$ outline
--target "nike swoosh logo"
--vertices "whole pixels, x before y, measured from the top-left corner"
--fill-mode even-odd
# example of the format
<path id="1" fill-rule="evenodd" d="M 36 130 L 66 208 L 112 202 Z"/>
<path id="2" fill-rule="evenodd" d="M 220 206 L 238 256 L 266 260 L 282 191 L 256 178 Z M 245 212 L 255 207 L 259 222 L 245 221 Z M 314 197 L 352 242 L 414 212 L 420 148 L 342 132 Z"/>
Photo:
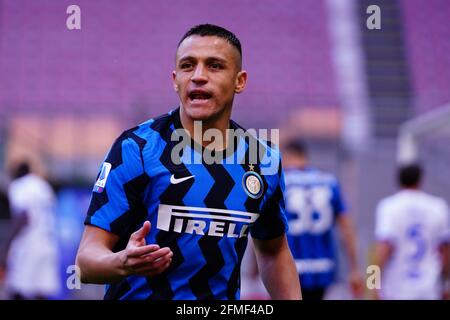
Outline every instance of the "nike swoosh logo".
<path id="1" fill-rule="evenodd" d="M 172 174 L 170 178 L 171 185 L 172 184 L 178 184 L 194 177 L 195 177 L 194 175 L 186 177 L 176 179 L 174 175 Z"/>

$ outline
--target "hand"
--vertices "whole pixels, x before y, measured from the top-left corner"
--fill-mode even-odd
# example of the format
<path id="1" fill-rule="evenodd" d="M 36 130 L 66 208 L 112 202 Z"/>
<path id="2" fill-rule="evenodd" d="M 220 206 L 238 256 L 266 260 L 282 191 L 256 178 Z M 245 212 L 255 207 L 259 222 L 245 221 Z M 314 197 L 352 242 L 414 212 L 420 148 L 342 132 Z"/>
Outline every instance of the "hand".
<path id="1" fill-rule="evenodd" d="M 364 282 L 363 278 L 358 270 L 354 270 L 350 272 L 349 279 L 350 286 L 353 297 L 357 299 L 363 297 L 364 293 Z"/>
<path id="2" fill-rule="evenodd" d="M 150 231 L 151 225 L 149 221 L 145 221 L 143 226 L 138 230 L 132 234 L 126 248 L 121 253 L 121 259 L 124 270 L 126 270 L 127 275 L 138 275 L 148 277 L 158 275 L 168 268 L 172 260 L 173 252 L 167 247 L 161 248 L 155 244 L 146 245 L 146 241 L 145 238 Z"/>

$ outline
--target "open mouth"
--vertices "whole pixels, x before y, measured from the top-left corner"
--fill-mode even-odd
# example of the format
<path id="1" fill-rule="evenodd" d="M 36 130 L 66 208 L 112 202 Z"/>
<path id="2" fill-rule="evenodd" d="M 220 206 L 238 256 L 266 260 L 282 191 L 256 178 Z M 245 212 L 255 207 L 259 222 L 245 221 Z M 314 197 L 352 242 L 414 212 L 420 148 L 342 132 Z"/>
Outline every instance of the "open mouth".
<path id="1" fill-rule="evenodd" d="M 191 101 L 194 102 L 201 102 L 209 100 L 212 96 L 212 94 L 208 92 L 204 91 L 196 90 L 191 91 L 188 96 Z"/>

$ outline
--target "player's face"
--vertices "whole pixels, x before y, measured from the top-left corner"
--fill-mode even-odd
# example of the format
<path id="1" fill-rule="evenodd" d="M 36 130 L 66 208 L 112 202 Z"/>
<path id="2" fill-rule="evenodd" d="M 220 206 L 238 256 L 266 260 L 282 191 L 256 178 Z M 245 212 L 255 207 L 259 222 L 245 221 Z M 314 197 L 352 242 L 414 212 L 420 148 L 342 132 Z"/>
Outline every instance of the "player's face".
<path id="1" fill-rule="evenodd" d="M 177 51 L 176 60 L 176 67 L 173 73 L 173 82 L 175 90 L 179 95 L 182 108 L 186 115 L 192 120 L 211 120 L 219 118 L 222 116 L 230 116 L 234 95 L 236 93 L 240 93 L 244 89 L 247 77 L 246 71 L 240 71 L 240 56 L 238 50 L 224 39 L 213 36 L 192 36 L 185 39 L 180 45 Z"/>

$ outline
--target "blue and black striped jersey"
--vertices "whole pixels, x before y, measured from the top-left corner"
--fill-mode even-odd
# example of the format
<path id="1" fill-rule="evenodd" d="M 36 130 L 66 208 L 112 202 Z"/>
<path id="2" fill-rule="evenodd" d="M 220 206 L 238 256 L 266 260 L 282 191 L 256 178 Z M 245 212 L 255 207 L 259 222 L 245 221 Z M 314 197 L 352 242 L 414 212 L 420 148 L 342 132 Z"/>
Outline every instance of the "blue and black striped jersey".
<path id="1" fill-rule="evenodd" d="M 286 213 L 289 224 L 288 240 L 299 274 L 302 287 L 310 289 L 325 288 L 333 282 L 336 274 L 336 251 L 333 229 L 337 215 L 345 214 L 345 206 L 340 192 L 340 188 L 337 179 L 332 175 L 317 169 L 307 168 L 302 170 L 289 168 L 285 170 L 286 176 Z"/>
<path id="2" fill-rule="evenodd" d="M 287 229 L 284 204 L 284 180 L 279 151 L 266 142 L 255 140 L 263 157 L 255 163 L 249 163 L 250 139 L 256 139 L 245 135 L 238 136 L 231 152 L 226 153 L 227 158 L 217 163 L 206 164 L 192 140 L 182 148 L 177 161 L 173 161 L 173 150 L 179 142 L 172 141 L 174 130 L 182 128 L 178 109 L 167 114 L 148 121 L 123 133 L 112 146 L 102 166 L 92 193 L 92 197 L 85 224 L 96 226 L 118 235 L 120 239 L 113 251 L 119 251 L 125 248 L 131 234 L 142 226 L 144 220 L 149 220 L 153 226 L 145 242 L 170 247 L 174 254 L 170 267 L 161 274 L 153 277 L 129 276 L 118 283 L 107 285 L 105 299 L 240 299 L 240 265 L 246 246 L 248 233 L 259 239 L 272 239 L 285 233 Z M 269 157 L 276 160 L 276 170 L 265 171 Z M 235 122 L 230 121 L 231 129 L 242 129 Z M 201 161 L 192 161 L 196 157 Z"/>

